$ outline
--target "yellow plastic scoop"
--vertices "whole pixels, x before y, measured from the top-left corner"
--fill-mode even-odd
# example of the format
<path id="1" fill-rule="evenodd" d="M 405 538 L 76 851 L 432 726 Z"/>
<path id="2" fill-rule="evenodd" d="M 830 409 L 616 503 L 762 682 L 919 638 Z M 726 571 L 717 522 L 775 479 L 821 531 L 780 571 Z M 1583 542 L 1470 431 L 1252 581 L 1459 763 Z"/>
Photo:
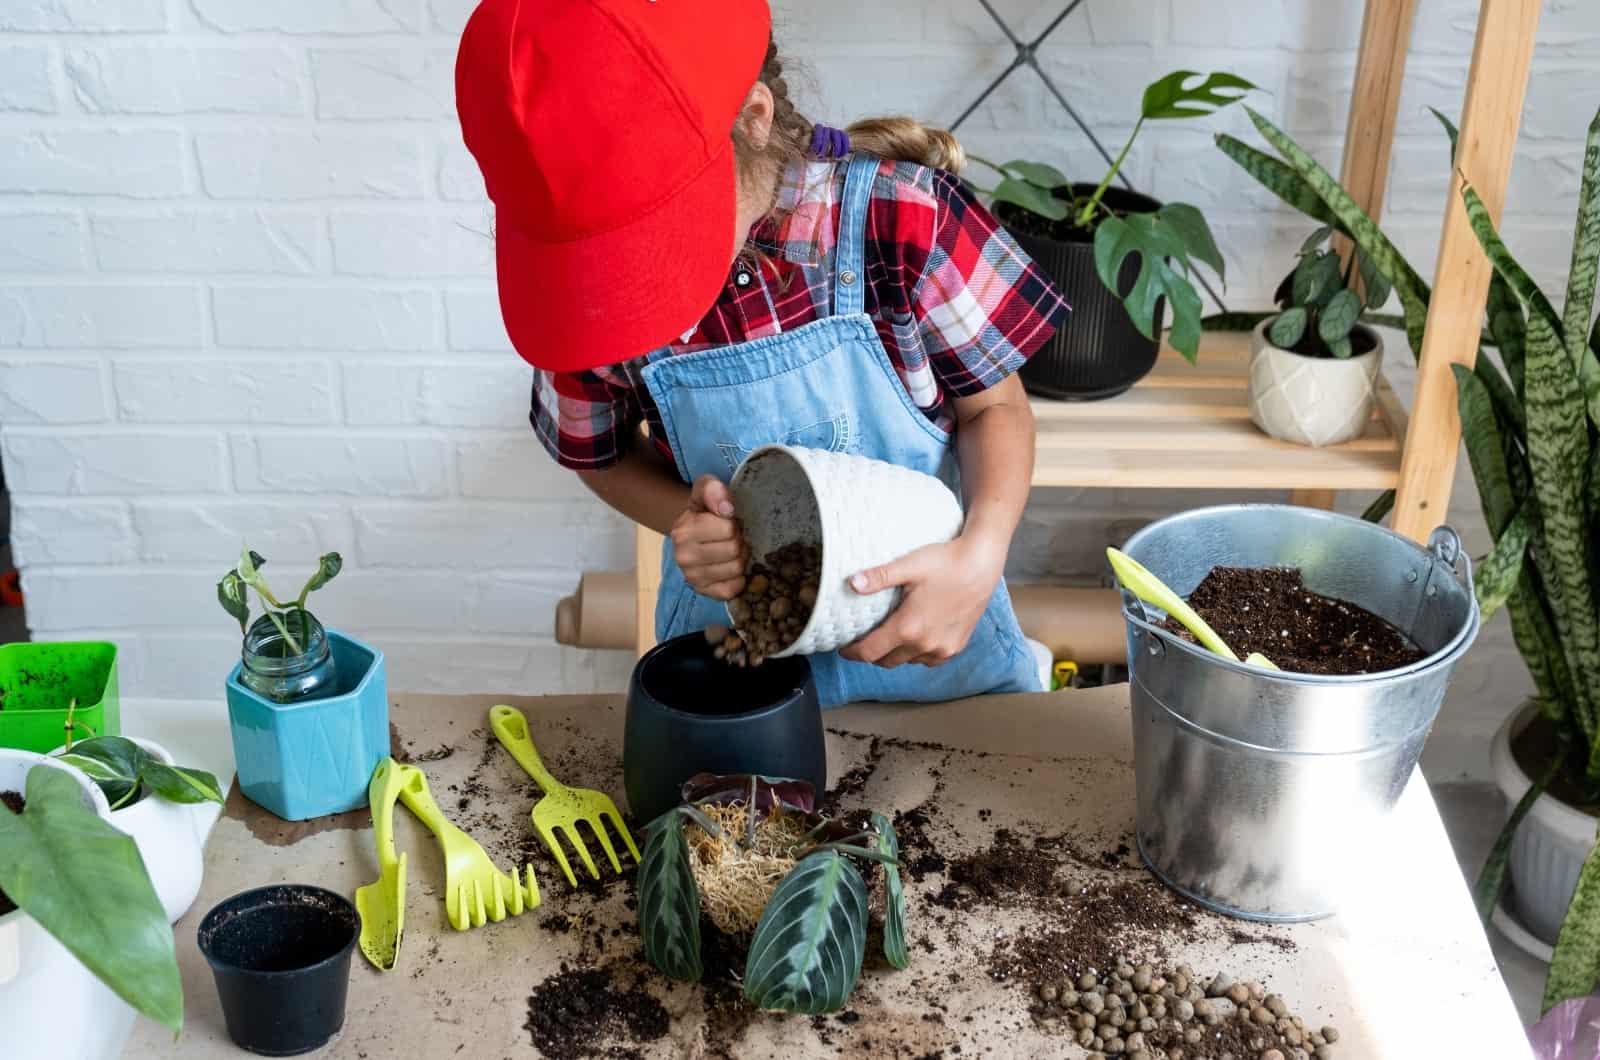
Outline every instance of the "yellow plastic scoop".
<path id="1" fill-rule="evenodd" d="M 360 946 L 364 955 L 381 971 L 391 971 L 396 965 L 404 927 L 404 901 L 407 861 L 404 852 L 397 855 L 393 835 L 394 807 L 402 786 L 401 772 L 392 758 L 385 758 L 380 762 L 369 783 L 369 795 L 380 874 L 378 881 L 361 886 L 355 893 L 355 903 L 361 923 Z"/>
<path id="2" fill-rule="evenodd" d="M 1144 566 L 1115 548 L 1107 548 L 1107 555 L 1114 572 L 1122 586 L 1141 600 L 1162 610 L 1189 630 L 1205 648 L 1231 661 L 1239 662 L 1238 656 L 1199 614 Z M 1244 664 L 1272 670 L 1280 669 L 1269 659 L 1257 651 L 1245 659 Z"/>
<path id="3" fill-rule="evenodd" d="M 576 826 L 581 821 L 587 825 L 617 873 L 622 873 L 620 861 L 606 831 L 605 822 L 609 820 L 637 864 L 640 855 L 612 799 L 600 791 L 567 787 L 556 780 L 545 767 L 532 741 L 524 715 L 514 707 L 499 704 L 489 711 L 490 726 L 499 740 L 546 794 L 532 809 L 531 818 L 536 832 L 549 848 L 570 884 L 576 887 L 576 878 L 557 836 L 557 830 L 566 834 L 592 879 L 599 879 L 599 872 Z"/>

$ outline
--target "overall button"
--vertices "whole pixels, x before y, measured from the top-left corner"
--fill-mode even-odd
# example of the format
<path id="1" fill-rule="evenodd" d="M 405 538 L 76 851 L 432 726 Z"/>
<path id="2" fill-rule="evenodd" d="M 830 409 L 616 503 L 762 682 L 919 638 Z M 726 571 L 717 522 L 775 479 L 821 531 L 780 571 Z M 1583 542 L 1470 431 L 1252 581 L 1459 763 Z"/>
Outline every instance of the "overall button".
<path id="1" fill-rule="evenodd" d="M 735 281 L 738 286 L 743 287 L 747 287 L 751 284 L 752 280 L 751 274 L 745 271 L 740 271 L 736 276 Z"/>
<path id="2" fill-rule="evenodd" d="M 854 271 L 846 270 L 840 274 L 839 279 L 840 283 L 846 286 L 851 286 L 856 282 L 857 276 Z"/>

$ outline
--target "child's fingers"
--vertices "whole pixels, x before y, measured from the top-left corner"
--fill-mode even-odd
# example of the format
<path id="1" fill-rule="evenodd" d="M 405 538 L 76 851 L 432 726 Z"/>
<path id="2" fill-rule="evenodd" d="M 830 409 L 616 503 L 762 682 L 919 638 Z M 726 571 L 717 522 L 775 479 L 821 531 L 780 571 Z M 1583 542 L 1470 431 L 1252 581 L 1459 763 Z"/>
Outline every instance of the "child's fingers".
<path id="1" fill-rule="evenodd" d="M 686 577 L 692 576 L 692 580 L 701 584 L 715 584 L 742 580 L 745 568 L 743 561 L 737 558 L 732 560 L 695 566 L 691 571 L 685 571 Z"/>
<path id="2" fill-rule="evenodd" d="M 726 485 L 714 476 L 706 475 L 697 479 L 691 488 L 690 503 L 691 509 L 720 516 L 726 519 L 734 516 L 734 508 L 731 494 Z"/>
<path id="3" fill-rule="evenodd" d="M 700 594 L 713 599 L 725 601 L 731 600 L 738 596 L 743 590 L 745 581 L 742 575 L 736 578 L 713 583 L 697 589 Z"/>
<path id="4" fill-rule="evenodd" d="M 742 571 L 744 557 L 742 543 L 735 539 L 713 540 L 690 539 L 679 542 L 675 537 L 674 546 L 679 566 L 684 569 L 731 563 L 739 564 Z"/>

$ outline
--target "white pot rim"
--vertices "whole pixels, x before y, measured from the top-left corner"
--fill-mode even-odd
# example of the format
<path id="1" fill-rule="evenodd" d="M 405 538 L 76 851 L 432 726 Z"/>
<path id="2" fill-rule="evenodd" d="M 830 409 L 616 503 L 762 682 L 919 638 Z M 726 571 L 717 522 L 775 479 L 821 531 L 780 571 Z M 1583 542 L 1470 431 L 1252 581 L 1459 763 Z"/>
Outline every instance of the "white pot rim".
<path id="1" fill-rule="evenodd" d="M 1530 701 L 1511 713 L 1496 731 L 1490 750 L 1491 767 L 1498 785 L 1511 807 L 1520 800 L 1534 781 L 1522 768 L 1511 751 L 1511 740 L 1538 716 L 1538 704 Z M 1597 819 L 1570 806 L 1552 794 L 1545 793 L 1536 799 L 1528 815 L 1576 846 L 1593 846 L 1596 841 Z"/>
<path id="2" fill-rule="evenodd" d="M 1383 337 L 1369 325 L 1357 323 L 1357 327 L 1366 331 L 1375 341 L 1372 349 L 1345 359 L 1312 356 L 1278 346 L 1267 337 L 1266 330 L 1278 314 L 1274 314 L 1259 322 L 1253 330 L 1254 336 L 1258 339 L 1262 346 L 1287 356 L 1314 364 L 1341 364 L 1348 365 L 1361 364 L 1381 357 L 1384 349 Z"/>

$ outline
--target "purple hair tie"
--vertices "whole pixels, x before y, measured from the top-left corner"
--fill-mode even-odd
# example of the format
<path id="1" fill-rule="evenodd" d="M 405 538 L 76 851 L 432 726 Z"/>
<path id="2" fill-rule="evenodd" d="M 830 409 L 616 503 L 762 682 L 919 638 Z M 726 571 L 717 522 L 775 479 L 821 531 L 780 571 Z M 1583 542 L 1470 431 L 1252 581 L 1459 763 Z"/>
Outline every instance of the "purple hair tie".
<path id="1" fill-rule="evenodd" d="M 810 154 L 821 159 L 833 159 L 842 158 L 850 153 L 850 139 L 845 131 L 817 123 L 814 127 L 810 150 Z"/>

